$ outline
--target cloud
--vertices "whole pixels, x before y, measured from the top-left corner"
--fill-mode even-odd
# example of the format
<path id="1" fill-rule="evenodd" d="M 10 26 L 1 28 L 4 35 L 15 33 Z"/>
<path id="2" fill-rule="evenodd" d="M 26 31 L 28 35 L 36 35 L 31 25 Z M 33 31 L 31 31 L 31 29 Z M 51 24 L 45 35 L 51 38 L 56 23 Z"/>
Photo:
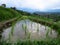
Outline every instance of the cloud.
<path id="1" fill-rule="evenodd" d="M 43 11 L 44 10 L 51 9 L 60 8 L 60 4 L 59 6 L 60 2 L 60 0 L 0 0 L 0 4 L 1 4 L 5 3 L 7 6 L 8 7 L 14 6 L 18 8 L 28 8 L 41 10 Z"/>

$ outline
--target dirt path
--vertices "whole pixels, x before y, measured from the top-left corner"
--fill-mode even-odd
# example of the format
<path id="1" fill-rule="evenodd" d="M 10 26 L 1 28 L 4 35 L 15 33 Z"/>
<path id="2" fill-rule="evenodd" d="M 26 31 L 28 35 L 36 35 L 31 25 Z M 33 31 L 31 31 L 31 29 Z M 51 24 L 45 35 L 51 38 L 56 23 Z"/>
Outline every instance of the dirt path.
<path id="1" fill-rule="evenodd" d="M 17 18 L 15 18 L 5 21 L 0 22 L 0 31 L 1 29 L 2 28 L 6 26 L 7 28 L 8 24 L 9 26 L 11 22 L 16 21 Z"/>

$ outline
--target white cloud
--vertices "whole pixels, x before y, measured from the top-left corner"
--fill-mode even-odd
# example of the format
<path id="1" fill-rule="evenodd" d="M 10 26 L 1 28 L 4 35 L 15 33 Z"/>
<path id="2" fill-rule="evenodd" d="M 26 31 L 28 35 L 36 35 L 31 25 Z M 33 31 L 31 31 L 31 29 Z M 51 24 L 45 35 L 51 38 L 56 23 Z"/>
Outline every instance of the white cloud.
<path id="1" fill-rule="evenodd" d="M 18 9 L 20 7 L 25 8 L 29 8 L 42 10 L 48 9 L 59 8 L 60 8 L 60 4 L 59 6 L 60 2 L 60 0 L 0 0 L 0 4 L 4 4 L 3 3 L 7 4 L 8 7 L 12 6 L 16 6 Z"/>

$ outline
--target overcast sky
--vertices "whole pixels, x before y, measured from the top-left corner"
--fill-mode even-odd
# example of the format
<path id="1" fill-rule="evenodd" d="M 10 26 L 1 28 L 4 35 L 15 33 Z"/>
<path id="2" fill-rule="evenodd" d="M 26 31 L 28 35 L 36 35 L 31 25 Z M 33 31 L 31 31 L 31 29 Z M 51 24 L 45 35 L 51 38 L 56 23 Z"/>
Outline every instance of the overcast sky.
<path id="1" fill-rule="evenodd" d="M 0 5 L 4 3 L 5 5 L 6 3 L 7 7 L 11 7 L 11 6 L 19 8 L 28 8 L 33 9 L 37 9 L 42 11 L 50 9 L 60 9 L 60 0 L 0 0 Z"/>

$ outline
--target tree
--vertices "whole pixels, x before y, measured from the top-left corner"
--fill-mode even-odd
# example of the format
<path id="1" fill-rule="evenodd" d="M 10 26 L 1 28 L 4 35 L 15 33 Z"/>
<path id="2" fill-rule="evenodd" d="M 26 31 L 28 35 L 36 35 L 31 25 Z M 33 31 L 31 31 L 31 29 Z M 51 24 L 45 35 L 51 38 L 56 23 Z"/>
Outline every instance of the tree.
<path id="1" fill-rule="evenodd" d="M 3 4 L 0 6 L 5 7 L 6 7 L 6 4 Z"/>
<path id="2" fill-rule="evenodd" d="M 16 10 L 16 7 L 12 7 L 10 8 Z"/>

